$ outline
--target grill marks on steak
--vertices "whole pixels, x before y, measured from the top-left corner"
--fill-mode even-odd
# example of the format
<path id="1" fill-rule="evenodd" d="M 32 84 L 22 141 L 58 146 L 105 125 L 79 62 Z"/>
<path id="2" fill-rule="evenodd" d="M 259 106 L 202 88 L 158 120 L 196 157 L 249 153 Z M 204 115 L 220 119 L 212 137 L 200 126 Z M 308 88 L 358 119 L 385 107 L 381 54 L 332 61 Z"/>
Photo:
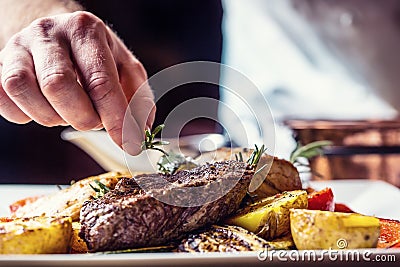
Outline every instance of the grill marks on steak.
<path id="1" fill-rule="evenodd" d="M 182 171 L 172 176 L 165 176 L 158 174 L 142 175 L 135 177 L 142 182 L 152 183 L 152 189 L 149 195 L 136 183 L 135 179 L 127 178 L 122 178 L 113 191 L 107 193 L 104 197 L 84 204 L 80 212 L 81 228 L 80 235 L 86 242 L 90 251 L 100 251 L 144 247 L 161 245 L 180 238 L 185 234 L 204 226 L 215 223 L 235 211 L 239 206 L 246 192 L 253 174 L 252 170 L 246 170 L 247 166 L 244 162 L 228 161 L 218 163 L 208 164 L 186 171 Z M 150 195 L 159 195 L 184 198 L 188 196 L 177 195 L 171 188 L 176 187 L 180 188 L 204 186 L 204 190 L 216 192 L 220 186 L 224 187 L 230 183 L 236 183 L 230 191 L 219 199 L 201 206 L 185 207 L 170 205 L 160 201 Z M 160 178 L 163 178 L 173 185 L 162 183 Z"/>

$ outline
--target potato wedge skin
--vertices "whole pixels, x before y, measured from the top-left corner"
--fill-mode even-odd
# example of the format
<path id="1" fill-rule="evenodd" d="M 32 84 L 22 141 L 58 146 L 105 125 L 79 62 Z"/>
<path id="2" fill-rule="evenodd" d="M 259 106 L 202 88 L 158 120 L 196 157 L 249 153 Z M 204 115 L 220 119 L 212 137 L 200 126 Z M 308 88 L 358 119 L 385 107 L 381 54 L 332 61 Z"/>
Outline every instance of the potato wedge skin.
<path id="1" fill-rule="evenodd" d="M 34 217 L 30 218 L 23 218 L 13 219 L 12 221 L 0 223 L 0 254 L 46 254 L 67 253 L 69 249 L 72 230 L 72 221 L 70 217 Z"/>
<path id="2" fill-rule="evenodd" d="M 303 250 L 322 249 L 339 249 L 376 248 L 380 232 L 380 223 L 378 218 L 357 214 L 346 213 L 327 211 L 300 209 L 292 209 L 290 212 L 291 232 L 297 249 Z"/>
<path id="3" fill-rule="evenodd" d="M 79 237 L 79 231 L 80 233 L 81 226 L 79 222 L 72 222 L 72 231 L 71 244 L 70 253 L 72 254 L 76 254 L 87 253 L 88 251 L 88 249 L 86 243 L 83 239 Z"/>
<path id="4" fill-rule="evenodd" d="M 290 233 L 290 209 L 295 208 L 307 208 L 308 202 L 306 190 L 295 190 L 281 193 L 271 197 L 266 198 L 250 205 L 238 211 L 238 213 L 224 222 L 227 224 L 236 225 L 244 228 L 267 240 L 270 240 Z"/>
<path id="5" fill-rule="evenodd" d="M 261 158 L 260 162 L 270 163 L 272 164 L 271 168 L 266 170 L 264 182 L 255 190 L 256 200 L 271 196 L 285 191 L 302 190 L 302 185 L 297 168 L 290 162 L 264 153 Z M 243 160 L 246 161 L 252 153 L 253 149 L 238 147 L 233 148 L 231 147 L 222 147 L 215 151 L 204 153 L 194 160 L 199 163 L 223 161 L 224 160 L 234 160 L 236 155 L 240 153 L 243 157 Z"/>
<path id="6" fill-rule="evenodd" d="M 270 241 L 267 241 L 271 246 L 273 248 L 276 250 L 289 250 L 296 249 L 293 239 L 291 235 L 292 234 L 287 234 L 287 235 L 274 239 Z"/>
<path id="7" fill-rule="evenodd" d="M 40 216 L 54 217 L 65 216 L 71 217 L 73 221 L 78 221 L 81 207 L 84 202 L 88 200 L 97 193 L 89 186 L 94 180 L 98 180 L 108 187 L 112 189 L 119 180 L 120 178 L 129 176 L 130 175 L 116 172 L 110 172 L 95 176 L 87 177 L 75 183 L 69 187 L 51 194 L 40 197 L 36 200 L 14 210 L 12 216 L 16 218 Z"/>

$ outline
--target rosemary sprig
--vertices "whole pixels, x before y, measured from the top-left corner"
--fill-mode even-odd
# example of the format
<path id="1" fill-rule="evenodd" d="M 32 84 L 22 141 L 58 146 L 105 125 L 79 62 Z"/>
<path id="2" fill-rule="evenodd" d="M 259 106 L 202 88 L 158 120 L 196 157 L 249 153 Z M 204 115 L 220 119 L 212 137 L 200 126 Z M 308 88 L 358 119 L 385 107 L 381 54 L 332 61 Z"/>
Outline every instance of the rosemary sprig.
<path id="1" fill-rule="evenodd" d="M 259 148 L 255 143 L 255 149 L 254 149 L 249 157 L 246 162 L 249 168 L 256 171 L 255 172 L 252 181 L 249 187 L 246 192 L 246 195 L 242 203 L 243 204 L 247 206 L 254 202 L 255 199 L 257 199 L 257 195 L 253 191 L 261 184 L 258 184 L 254 190 L 250 189 L 255 186 L 251 184 L 253 183 L 253 181 L 263 181 L 266 175 L 261 172 L 267 165 L 264 165 L 257 169 L 257 166 L 262 156 L 265 152 L 267 149 L 264 144 Z M 240 153 L 236 154 L 235 153 L 236 161 L 244 162 L 242 153 L 239 152 Z"/>
<path id="2" fill-rule="evenodd" d="M 95 182 L 96 186 L 94 186 L 91 184 L 88 185 L 96 192 L 96 196 L 93 198 L 97 199 L 103 197 L 106 193 L 110 191 L 110 189 L 105 185 L 98 180 L 94 180 L 94 184 Z"/>
<path id="3" fill-rule="evenodd" d="M 265 149 L 265 145 L 262 145 L 261 148 L 257 148 L 259 147 L 255 144 L 255 148 L 250 156 L 247 161 L 247 163 L 251 168 L 255 168 L 257 165 L 262 155 L 263 154 L 264 154 L 267 149 L 266 147 Z"/>
<path id="4" fill-rule="evenodd" d="M 169 154 L 162 149 L 155 146 L 166 145 L 170 144 L 169 143 L 168 141 L 154 141 L 154 139 L 157 134 L 162 131 L 162 129 L 166 126 L 163 124 L 159 125 L 152 131 L 154 132 L 150 132 L 150 130 L 145 130 L 145 139 L 142 143 L 141 149 L 144 150 L 151 149 L 156 150 L 162 152 L 164 155 L 169 156 L 167 155 Z"/>
<path id="5" fill-rule="evenodd" d="M 244 162 L 242 153 L 240 152 L 237 153 L 239 154 L 235 154 L 235 157 L 236 161 L 240 162 Z"/>
<path id="6" fill-rule="evenodd" d="M 314 170 L 312 170 L 307 160 L 319 155 L 323 155 L 323 149 L 325 146 L 329 146 L 333 144 L 331 141 L 325 140 L 320 141 L 315 141 L 303 146 L 299 143 L 297 143 L 297 147 L 291 153 L 289 161 L 297 168 L 300 166 L 299 173 L 311 173 L 318 177 L 323 178 L 323 176 L 319 173 Z"/>
<path id="7" fill-rule="evenodd" d="M 304 163 L 302 163 L 300 159 L 310 159 L 316 156 L 324 154 L 323 153 L 323 147 L 332 145 L 332 142 L 327 140 L 324 140 L 320 141 L 315 141 L 303 146 L 298 143 L 297 142 L 297 147 L 293 150 L 290 156 L 290 162 L 294 164 L 304 165 Z"/>

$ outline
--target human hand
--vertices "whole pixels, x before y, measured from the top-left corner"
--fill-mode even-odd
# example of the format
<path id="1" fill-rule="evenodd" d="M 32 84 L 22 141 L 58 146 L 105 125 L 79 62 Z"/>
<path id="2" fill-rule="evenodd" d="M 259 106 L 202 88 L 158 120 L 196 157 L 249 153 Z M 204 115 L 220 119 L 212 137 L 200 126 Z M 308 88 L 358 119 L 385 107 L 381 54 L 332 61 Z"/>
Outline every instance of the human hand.
<path id="1" fill-rule="evenodd" d="M 155 114 L 155 108 L 152 92 L 146 81 L 148 77 L 143 66 L 126 47 L 120 39 L 97 17 L 90 13 L 80 11 L 72 13 L 67 13 L 38 19 L 12 37 L 0 53 L 0 71 L 1 75 L 0 94 L 0 115 L 12 122 L 22 124 L 27 123 L 33 120 L 42 125 L 47 126 L 70 125 L 75 129 L 85 131 L 104 127 L 116 144 L 123 146 L 122 129 L 126 110 L 131 99 L 130 107 L 135 110 L 129 124 L 133 128 L 134 134 L 129 137 L 129 153 L 137 155 L 140 151 L 140 145 L 146 128 L 151 128 Z"/>

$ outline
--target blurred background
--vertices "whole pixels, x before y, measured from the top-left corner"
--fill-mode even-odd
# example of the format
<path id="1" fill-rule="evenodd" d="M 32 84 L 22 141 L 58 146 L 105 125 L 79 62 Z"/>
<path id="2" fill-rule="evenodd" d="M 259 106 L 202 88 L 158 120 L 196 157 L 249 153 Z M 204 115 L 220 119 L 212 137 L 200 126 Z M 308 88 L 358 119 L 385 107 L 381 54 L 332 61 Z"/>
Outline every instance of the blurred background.
<path id="1" fill-rule="evenodd" d="M 400 55 L 397 51 L 400 41 L 400 1 L 396 0 L 220 0 L 165 1 L 157 0 L 113 1 L 101 0 L 86 0 L 81 2 L 86 8 L 110 24 L 144 65 L 150 76 L 167 67 L 183 62 L 200 60 L 222 62 L 244 73 L 258 87 L 269 104 L 275 120 L 261 126 L 260 132 L 275 133 L 275 155 L 286 159 L 298 142 L 304 143 L 327 139 L 334 141 L 334 146 L 323 156 L 311 162 L 311 166 L 323 174 L 324 179 L 382 179 L 400 187 L 400 168 L 397 163 L 400 159 L 400 124 L 398 118 L 400 107 L 399 73 L 400 65 Z M 0 183 L 63 183 L 104 172 L 102 168 L 80 149 L 60 138 L 62 127 L 44 128 L 33 123 L 21 126 L 12 124 L 0 119 L 1 132 Z M 213 85 L 196 83 L 176 88 L 157 103 L 156 125 L 162 122 L 174 107 L 188 99 L 202 96 L 219 99 L 239 111 L 246 103 L 256 111 L 264 102 L 255 97 L 244 103 L 236 96 Z M 223 112 L 216 106 L 206 107 L 215 113 L 226 128 L 222 129 L 218 123 L 208 120 L 196 120 L 185 126 L 180 135 L 212 132 L 221 133 L 226 130 L 234 134 L 234 144 L 248 146 L 247 139 L 234 131 L 239 122 L 249 129 L 256 129 L 254 119 L 245 112 L 239 114 L 237 118 Z M 221 71 L 221 81 L 234 81 L 235 77 Z M 246 94 L 248 88 L 242 87 L 233 92 L 240 96 Z"/>
<path id="2" fill-rule="evenodd" d="M 383 180 L 400 187 L 400 133 L 398 115 L 400 104 L 399 76 L 400 62 L 400 55 L 397 51 L 400 40 L 400 2 L 395 0 L 376 1 L 372 0 L 255 0 L 251 1 L 227 0 L 223 2 L 223 45 L 222 62 L 242 71 L 259 87 L 269 104 L 276 123 L 261 125 L 263 132 L 268 134 L 275 126 L 275 156 L 287 158 L 296 146 L 296 141 L 304 145 L 317 140 L 330 140 L 334 145 L 325 149 L 325 155 L 311 159 L 312 179 L 368 179 Z M 234 131 L 234 125 L 240 121 L 245 124 L 245 129 L 255 129 L 255 122 L 248 113 L 240 114 L 239 121 L 221 112 L 220 119 Z M 232 105 L 241 110 L 245 108 L 240 99 L 231 94 L 227 94 L 221 91 L 221 100 Z M 248 104 L 255 109 L 264 102 L 255 99 Z M 235 141 L 240 145 L 246 145 L 243 138 L 236 136 Z M 235 79 L 222 71 L 221 80 Z M 240 95 L 246 95 L 246 88 L 240 88 L 236 93 Z"/>

